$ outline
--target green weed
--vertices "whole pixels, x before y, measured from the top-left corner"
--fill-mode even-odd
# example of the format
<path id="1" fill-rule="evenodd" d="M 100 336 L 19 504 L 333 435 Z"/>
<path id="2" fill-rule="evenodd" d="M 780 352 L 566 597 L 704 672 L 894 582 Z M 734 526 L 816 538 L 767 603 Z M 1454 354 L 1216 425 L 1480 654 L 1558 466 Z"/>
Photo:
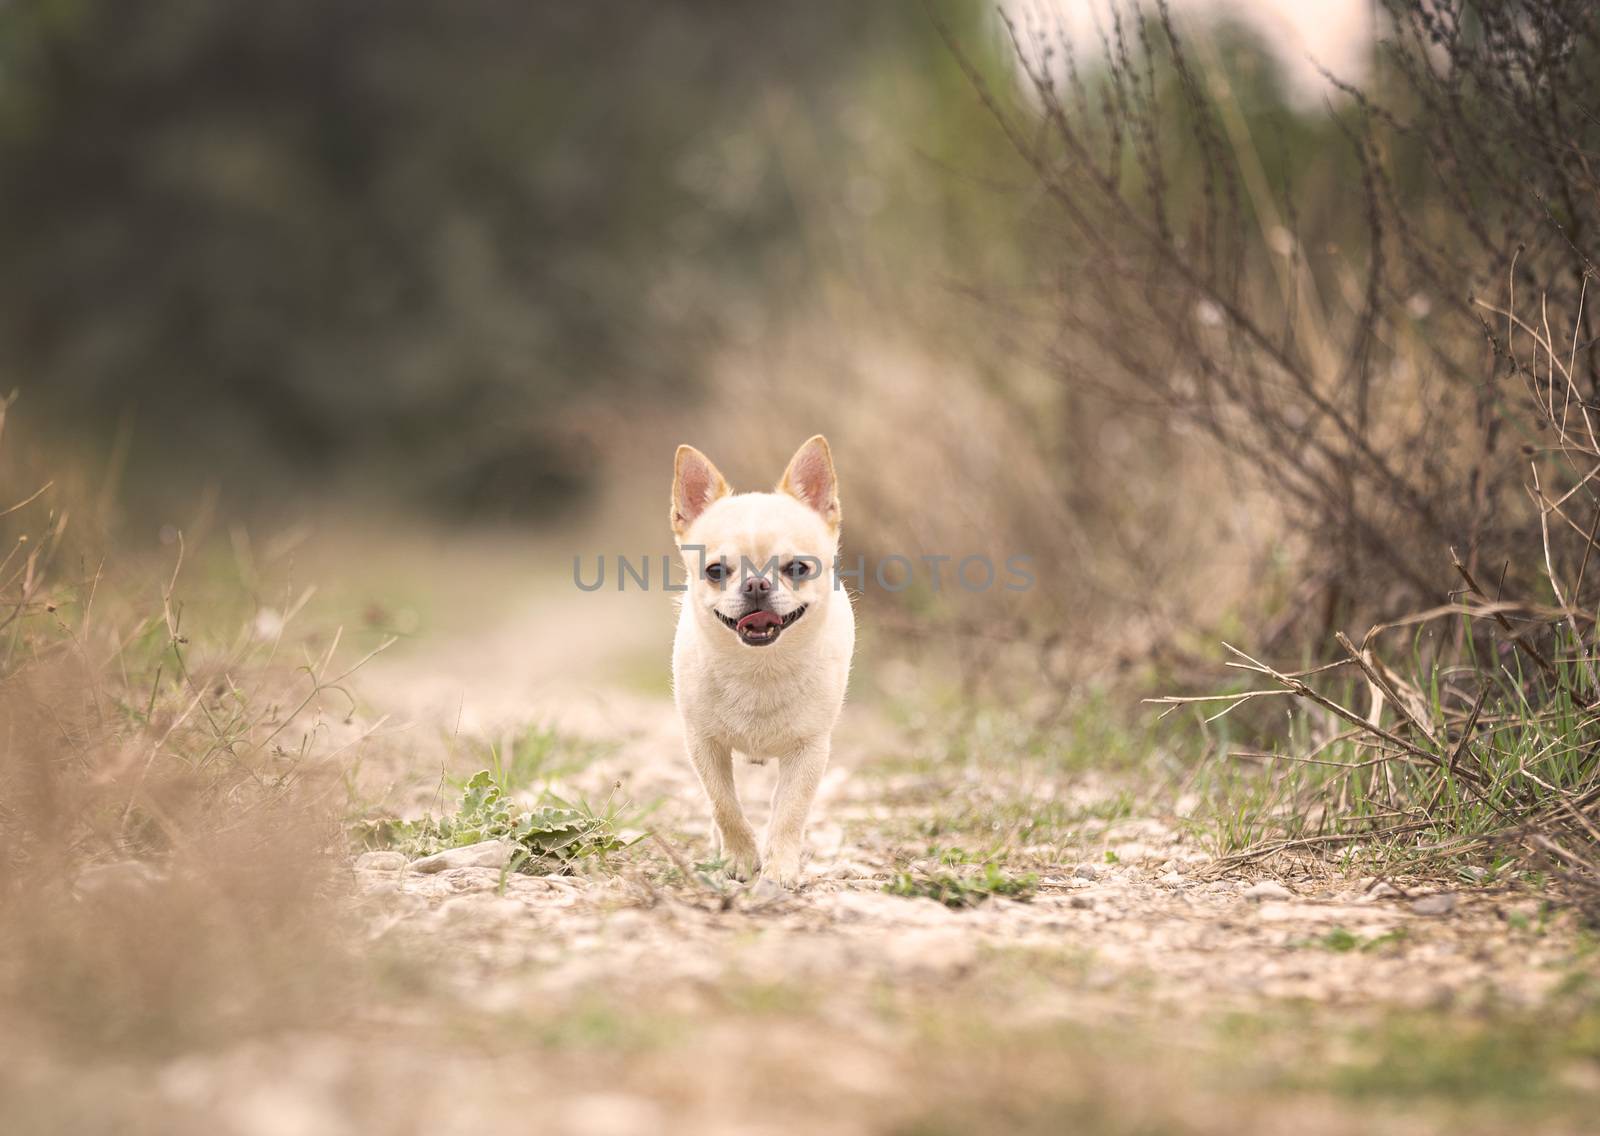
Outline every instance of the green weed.
<path id="1" fill-rule="evenodd" d="M 620 809 L 609 804 L 597 811 L 585 802 L 571 802 L 547 793 L 542 804 L 531 809 L 520 809 L 491 770 L 480 770 L 467 781 L 455 813 L 412 821 L 387 820 L 358 825 L 355 838 L 364 846 L 395 849 L 412 859 L 493 839 L 509 840 L 520 847 L 511 869 L 530 873 L 573 872 L 582 862 L 596 858 L 603 863 L 608 855 L 622 851 L 643 837 L 626 838 L 619 832 Z"/>
<path id="2" fill-rule="evenodd" d="M 883 889 L 890 894 L 911 898 L 929 898 L 952 908 L 975 907 L 995 896 L 1023 900 L 1031 898 L 1036 891 L 1037 875 L 1010 876 L 990 861 L 977 873 L 959 874 L 943 871 L 899 872 Z"/>
<path id="3" fill-rule="evenodd" d="M 1364 938 L 1343 927 L 1334 927 L 1324 934 L 1300 945 L 1340 953 L 1348 953 L 1353 951 L 1370 952 L 1403 942 L 1408 934 L 1403 927 L 1369 938 Z"/>

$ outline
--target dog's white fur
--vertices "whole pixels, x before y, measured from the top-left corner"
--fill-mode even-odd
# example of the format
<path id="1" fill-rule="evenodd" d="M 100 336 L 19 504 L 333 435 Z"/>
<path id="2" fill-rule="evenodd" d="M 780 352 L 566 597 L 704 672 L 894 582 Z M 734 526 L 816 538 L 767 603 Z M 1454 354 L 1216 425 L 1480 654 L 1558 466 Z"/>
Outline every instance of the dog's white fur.
<path id="1" fill-rule="evenodd" d="M 834 566 L 841 526 L 837 482 L 828 444 L 820 434 L 807 441 L 794 456 L 775 492 L 734 494 L 709 459 L 689 445 L 678 447 L 670 519 L 689 576 L 676 630 L 673 659 L 674 695 L 685 730 L 687 750 L 710 803 L 716 851 L 736 878 L 748 879 L 758 873 L 789 888 L 800 882 L 805 823 L 830 755 L 831 734 L 843 704 L 854 642 L 854 618 L 849 595 L 836 585 Z M 798 557 L 822 568 L 801 581 L 771 570 L 770 608 L 780 617 L 805 604 L 807 610 L 768 646 L 749 646 L 714 613 L 737 619 L 746 604 L 740 578 Z M 765 843 L 760 847 L 737 797 L 732 762 L 734 750 L 756 762 L 777 759 L 778 775 Z M 730 578 L 720 583 L 707 578 L 704 567 L 721 562 L 732 566 Z"/>

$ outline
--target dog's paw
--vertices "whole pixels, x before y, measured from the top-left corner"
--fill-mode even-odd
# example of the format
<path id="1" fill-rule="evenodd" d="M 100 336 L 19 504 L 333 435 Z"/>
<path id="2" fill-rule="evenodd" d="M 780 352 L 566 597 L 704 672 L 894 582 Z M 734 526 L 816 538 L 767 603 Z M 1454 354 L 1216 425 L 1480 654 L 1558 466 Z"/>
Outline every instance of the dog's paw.
<path id="1" fill-rule="evenodd" d="M 762 863 L 755 834 L 746 827 L 744 831 L 731 834 L 719 827 L 713 829 L 713 852 L 723 874 L 736 881 L 743 883 L 754 879 L 760 872 Z"/>
<path id="2" fill-rule="evenodd" d="M 761 872 L 761 880 L 773 882 L 787 889 L 796 889 L 802 881 L 801 858 L 798 852 L 791 853 L 769 850 L 766 861 Z"/>
<path id="3" fill-rule="evenodd" d="M 753 880 L 762 872 L 762 865 L 759 855 L 754 847 L 741 851 L 728 849 L 723 852 L 724 870 L 729 877 L 741 883 Z"/>

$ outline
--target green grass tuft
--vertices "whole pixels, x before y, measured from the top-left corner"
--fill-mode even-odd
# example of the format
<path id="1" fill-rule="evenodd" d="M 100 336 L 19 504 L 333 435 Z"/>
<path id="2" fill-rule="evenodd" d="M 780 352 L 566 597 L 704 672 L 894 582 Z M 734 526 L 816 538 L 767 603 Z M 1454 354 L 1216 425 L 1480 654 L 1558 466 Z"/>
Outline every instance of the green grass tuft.
<path id="1" fill-rule="evenodd" d="M 1037 878 L 1034 874 L 1011 876 L 990 861 L 977 873 L 959 874 L 947 871 L 899 872 L 883 889 L 890 894 L 911 898 L 930 898 L 950 908 L 967 908 L 977 906 L 996 896 L 1025 901 L 1035 895 Z"/>

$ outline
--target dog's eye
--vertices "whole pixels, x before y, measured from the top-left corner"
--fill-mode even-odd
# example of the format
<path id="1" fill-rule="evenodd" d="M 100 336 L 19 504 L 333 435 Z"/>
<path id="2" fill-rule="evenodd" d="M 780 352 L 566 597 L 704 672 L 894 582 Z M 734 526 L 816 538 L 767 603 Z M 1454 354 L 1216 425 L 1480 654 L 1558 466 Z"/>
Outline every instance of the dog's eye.
<path id="1" fill-rule="evenodd" d="M 726 579 L 728 572 L 727 566 L 721 562 L 716 562 L 707 566 L 705 570 L 705 576 L 709 581 L 719 583 Z"/>
<path id="2" fill-rule="evenodd" d="M 808 579 L 812 574 L 812 567 L 809 563 L 797 559 L 788 562 L 782 566 L 781 570 L 783 574 L 792 580 L 801 580 Z"/>

